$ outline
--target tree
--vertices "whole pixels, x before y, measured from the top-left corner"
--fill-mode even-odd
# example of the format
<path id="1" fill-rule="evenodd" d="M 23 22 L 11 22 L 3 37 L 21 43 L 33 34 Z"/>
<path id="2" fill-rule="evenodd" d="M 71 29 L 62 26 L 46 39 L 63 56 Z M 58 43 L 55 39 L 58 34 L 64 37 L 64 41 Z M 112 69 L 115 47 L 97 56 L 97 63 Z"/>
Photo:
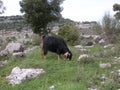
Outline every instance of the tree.
<path id="1" fill-rule="evenodd" d="M 115 19 L 120 19 L 120 4 L 114 4 L 113 6 L 113 10 L 116 11 L 115 17 L 117 18 Z"/>
<path id="2" fill-rule="evenodd" d="M 41 35 L 43 34 L 47 34 L 51 31 L 47 28 L 48 23 L 49 23 L 53 21 L 58 20 L 61 16 L 60 11 L 61 13 L 62 9 L 60 6 L 64 0 L 22 0 L 21 2 L 20 0 L 21 12 L 24 13 L 25 20 L 32 28 L 34 33 Z"/>
<path id="3" fill-rule="evenodd" d="M 102 28 L 105 35 L 105 40 L 106 38 L 107 43 L 115 43 L 119 41 L 120 35 L 120 24 L 119 20 L 117 20 L 113 17 L 108 14 L 105 14 L 102 21 Z"/>
<path id="4" fill-rule="evenodd" d="M 0 0 L 0 14 L 4 13 L 4 11 L 6 8 L 4 6 L 2 1 Z"/>

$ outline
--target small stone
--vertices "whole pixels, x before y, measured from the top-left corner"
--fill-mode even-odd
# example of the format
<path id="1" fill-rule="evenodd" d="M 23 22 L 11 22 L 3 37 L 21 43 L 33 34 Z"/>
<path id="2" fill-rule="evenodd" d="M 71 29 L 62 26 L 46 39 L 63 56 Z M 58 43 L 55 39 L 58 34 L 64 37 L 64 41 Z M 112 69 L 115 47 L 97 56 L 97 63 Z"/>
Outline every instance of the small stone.
<path id="1" fill-rule="evenodd" d="M 84 55 L 80 55 L 78 59 L 79 60 L 83 58 L 88 58 L 88 55 L 86 54 L 82 54 Z"/>
<path id="2" fill-rule="evenodd" d="M 104 74 L 102 74 L 101 80 L 104 81 L 106 79 L 106 75 Z"/>
<path id="3" fill-rule="evenodd" d="M 53 85 L 49 87 L 49 90 L 54 90 L 55 86 Z"/>
<path id="4" fill-rule="evenodd" d="M 104 64 L 99 64 L 100 68 L 106 69 L 104 68 L 110 68 L 111 66 L 111 64 L 109 63 L 102 63 Z"/>

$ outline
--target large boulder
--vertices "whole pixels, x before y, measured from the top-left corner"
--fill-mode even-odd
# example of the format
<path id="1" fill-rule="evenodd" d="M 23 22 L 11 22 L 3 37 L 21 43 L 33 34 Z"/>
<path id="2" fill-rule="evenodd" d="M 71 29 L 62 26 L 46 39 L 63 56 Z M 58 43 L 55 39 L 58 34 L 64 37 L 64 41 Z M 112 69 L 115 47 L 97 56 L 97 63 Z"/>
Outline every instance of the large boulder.
<path id="1" fill-rule="evenodd" d="M 17 84 L 19 84 L 23 82 L 28 79 L 37 77 L 39 75 L 45 72 L 43 69 L 35 69 L 31 68 L 27 69 L 20 69 L 19 67 L 15 67 L 14 69 L 13 67 L 11 74 L 5 78 L 8 80 L 9 84 L 13 85 L 13 86 Z"/>
<path id="2" fill-rule="evenodd" d="M 15 43 L 11 42 L 13 43 L 8 43 L 8 44 L 5 49 L 6 50 L 10 53 L 19 52 L 23 52 L 24 50 L 24 46 L 20 43 Z"/>

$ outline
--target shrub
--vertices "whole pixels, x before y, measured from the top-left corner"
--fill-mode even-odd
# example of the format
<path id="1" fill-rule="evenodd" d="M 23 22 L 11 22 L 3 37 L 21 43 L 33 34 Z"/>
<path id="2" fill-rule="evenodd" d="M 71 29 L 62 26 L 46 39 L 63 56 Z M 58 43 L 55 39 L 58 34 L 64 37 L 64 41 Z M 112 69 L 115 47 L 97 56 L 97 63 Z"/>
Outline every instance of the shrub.
<path id="1" fill-rule="evenodd" d="M 75 25 L 71 23 L 72 24 L 68 24 L 64 26 L 63 26 L 59 29 L 58 36 L 64 38 L 65 40 L 65 42 L 66 40 L 69 45 L 74 45 L 78 44 L 79 39 L 78 41 L 79 38 L 79 34 L 78 29 Z"/>
<path id="2" fill-rule="evenodd" d="M 119 20 L 117 20 L 109 15 L 110 14 L 105 14 L 104 18 L 103 16 L 102 24 L 103 30 L 105 34 L 106 39 L 108 43 L 115 43 L 119 41 L 120 35 L 119 36 L 120 30 L 120 24 Z"/>

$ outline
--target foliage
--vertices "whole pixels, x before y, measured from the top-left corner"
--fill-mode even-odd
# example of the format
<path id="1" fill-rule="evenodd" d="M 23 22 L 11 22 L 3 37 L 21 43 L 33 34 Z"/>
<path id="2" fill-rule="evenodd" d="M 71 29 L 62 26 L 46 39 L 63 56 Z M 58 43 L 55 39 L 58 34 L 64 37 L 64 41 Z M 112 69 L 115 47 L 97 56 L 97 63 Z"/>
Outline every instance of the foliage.
<path id="1" fill-rule="evenodd" d="M 116 11 L 115 17 L 117 18 L 115 19 L 120 19 L 120 4 L 114 4 L 113 6 L 113 10 Z"/>
<path id="2" fill-rule="evenodd" d="M 20 3 L 21 8 L 21 12 L 23 12 L 25 17 L 26 22 L 30 24 L 32 28 L 34 33 L 36 33 L 40 35 L 42 34 L 46 34 L 50 32 L 49 28 L 48 30 L 47 27 L 48 23 L 52 22 L 53 21 L 57 20 L 61 17 L 60 12 L 62 11 L 62 7 L 61 9 L 60 4 L 64 1 L 62 0 L 22 0 Z"/>
<path id="3" fill-rule="evenodd" d="M 106 37 L 107 43 L 113 43 L 119 40 L 116 40 L 120 37 L 118 37 L 120 33 L 120 24 L 119 20 L 117 20 L 109 15 L 110 14 L 105 14 L 104 18 L 103 16 L 102 24 L 103 32 L 104 32 Z M 115 36 L 118 35 L 117 37 Z"/>
<path id="4" fill-rule="evenodd" d="M 65 39 L 66 42 L 67 40 L 68 44 L 73 45 L 74 45 L 78 44 L 79 40 L 79 35 L 78 28 L 72 23 L 70 24 L 66 24 L 68 25 L 63 26 L 59 29 L 58 36 L 59 36 Z"/>

